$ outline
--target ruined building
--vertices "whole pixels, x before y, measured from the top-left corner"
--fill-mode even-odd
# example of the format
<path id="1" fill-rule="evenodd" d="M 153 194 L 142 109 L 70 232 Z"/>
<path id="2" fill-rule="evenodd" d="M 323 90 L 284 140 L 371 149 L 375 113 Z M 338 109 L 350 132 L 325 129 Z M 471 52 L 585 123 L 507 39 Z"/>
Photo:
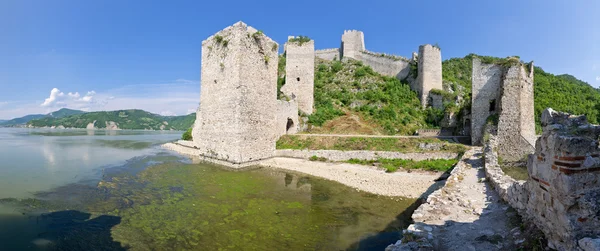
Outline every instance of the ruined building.
<path id="1" fill-rule="evenodd" d="M 479 58 L 473 58 L 472 81 L 471 137 L 473 145 L 482 145 L 484 128 L 488 120 L 491 124 L 497 117 L 498 129 L 498 155 L 505 160 L 512 161 L 519 160 L 533 152 L 536 138 L 535 131 L 533 85 L 533 62 L 528 66 L 524 65 L 517 59 L 508 59 L 503 64 L 483 63 Z"/>
<path id="2" fill-rule="evenodd" d="M 272 156 L 275 146 L 276 137 L 277 87 L 278 44 L 260 32 L 242 22 L 239 22 L 222 30 L 202 42 L 201 87 L 200 105 L 193 131 L 194 145 L 198 148 L 200 155 L 240 165 Z"/>
<path id="3" fill-rule="evenodd" d="M 529 178 L 528 183 L 529 199 L 527 205 L 529 215 L 543 232 L 548 239 L 551 246 L 558 250 L 577 250 L 577 246 L 584 250 L 600 250 L 600 240 L 596 239 L 600 234 L 600 173 L 600 151 L 599 146 L 600 126 L 589 125 L 585 116 L 570 116 L 569 114 L 557 112 L 547 109 L 542 115 L 543 134 L 537 142 L 535 154 L 531 155 L 528 165 Z"/>
<path id="4" fill-rule="evenodd" d="M 285 67 L 286 76 L 285 83 L 281 90 L 286 96 L 294 100 L 298 103 L 298 109 L 308 115 L 312 114 L 314 102 L 314 64 L 315 52 L 313 39 L 307 42 L 301 41 L 293 41 L 295 37 L 290 36 L 284 47 L 286 58 L 286 69 Z"/>
<path id="5" fill-rule="evenodd" d="M 322 59 L 329 60 L 341 60 L 345 58 L 349 58 L 361 61 L 366 65 L 370 66 L 374 71 L 387 76 L 392 76 L 402 80 L 406 79 L 409 75 L 411 71 L 411 65 L 417 64 L 418 70 L 418 74 L 417 79 L 412 81 L 411 88 L 418 93 L 420 99 L 423 107 L 431 103 L 429 92 L 433 89 L 443 90 L 442 79 L 441 51 L 438 47 L 430 45 L 424 45 L 420 46 L 418 55 L 412 59 L 408 59 L 404 57 L 382 53 L 377 53 L 366 50 L 363 32 L 354 30 L 347 30 L 342 34 L 341 48 L 319 50 L 315 51 L 315 56 Z"/>

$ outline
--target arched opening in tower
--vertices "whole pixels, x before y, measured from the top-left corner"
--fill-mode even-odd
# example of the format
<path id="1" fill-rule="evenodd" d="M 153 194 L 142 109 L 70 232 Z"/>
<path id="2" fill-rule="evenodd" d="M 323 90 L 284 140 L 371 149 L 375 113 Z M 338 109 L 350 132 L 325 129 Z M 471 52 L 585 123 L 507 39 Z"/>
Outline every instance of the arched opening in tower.
<path id="1" fill-rule="evenodd" d="M 292 132 L 292 131 L 294 127 L 294 123 L 292 119 L 290 118 L 287 119 L 286 129 L 286 133 L 288 133 Z"/>

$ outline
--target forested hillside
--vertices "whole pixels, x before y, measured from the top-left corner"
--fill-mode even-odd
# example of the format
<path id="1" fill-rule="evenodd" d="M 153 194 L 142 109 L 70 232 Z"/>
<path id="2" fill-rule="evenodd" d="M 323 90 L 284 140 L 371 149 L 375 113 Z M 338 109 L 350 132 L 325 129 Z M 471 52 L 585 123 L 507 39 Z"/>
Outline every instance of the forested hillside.
<path id="1" fill-rule="evenodd" d="M 138 129 L 161 130 L 187 130 L 195 122 L 195 114 L 191 114 L 184 116 L 162 116 L 141 110 L 119 110 L 117 111 L 111 111 L 93 112 L 78 114 L 60 118 L 48 117 L 30 121 L 27 126 L 38 127 L 42 127 L 63 126 L 67 128 L 86 128 L 88 124 L 95 122 L 95 128 L 106 128 L 106 123 L 115 122 L 119 129 Z"/>

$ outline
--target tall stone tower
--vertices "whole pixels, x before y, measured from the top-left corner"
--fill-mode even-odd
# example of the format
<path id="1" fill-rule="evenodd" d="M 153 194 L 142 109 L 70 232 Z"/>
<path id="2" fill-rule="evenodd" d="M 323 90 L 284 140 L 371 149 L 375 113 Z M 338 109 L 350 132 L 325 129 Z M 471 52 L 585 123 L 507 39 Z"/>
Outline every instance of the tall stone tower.
<path id="1" fill-rule="evenodd" d="M 498 114 L 498 153 L 504 160 L 513 161 L 521 159 L 525 155 L 533 152 L 536 140 L 534 119 L 533 74 L 533 62 L 528 66 L 521 63 L 516 59 L 506 59 L 515 61 L 508 66 L 482 63 L 480 59 L 473 58 L 472 89 L 471 136 L 473 145 L 483 145 L 483 131 L 488 119 L 491 115 Z"/>
<path id="2" fill-rule="evenodd" d="M 314 101 L 314 62 L 315 54 L 313 39 L 307 42 L 289 41 L 295 37 L 289 37 L 288 41 L 285 45 L 286 59 L 286 79 L 285 84 L 281 89 L 282 92 L 289 97 L 298 102 L 298 109 L 306 114 L 312 114 Z"/>
<path id="3" fill-rule="evenodd" d="M 418 61 L 418 71 L 417 84 L 414 89 L 417 91 L 423 107 L 427 106 L 429 99 L 429 92 L 433 89 L 443 90 L 442 81 L 442 67 L 441 52 L 440 48 L 429 44 L 419 46 Z"/>
<path id="4" fill-rule="evenodd" d="M 503 159 L 511 161 L 516 161 L 523 158 L 534 151 L 536 139 L 535 129 L 534 98 L 534 73 L 533 62 L 529 66 L 519 63 L 511 66 L 506 70 L 502 87 L 502 95 L 500 101 L 500 114 L 498 124 L 498 153 Z M 528 71 L 525 67 L 529 67 Z"/>
<path id="5" fill-rule="evenodd" d="M 275 149 L 276 131 L 276 90 L 278 57 L 277 52 L 278 44 L 260 32 L 242 22 L 238 22 L 215 34 L 202 42 L 201 85 L 200 105 L 193 131 L 194 144 L 198 149 L 201 156 L 228 162 L 236 165 L 240 165 L 272 156 Z"/>
<path id="6" fill-rule="evenodd" d="M 351 58 L 356 59 L 357 53 L 365 50 L 364 35 L 362 31 L 352 30 L 345 30 L 342 36 L 341 53 L 341 58 L 347 57 Z"/>

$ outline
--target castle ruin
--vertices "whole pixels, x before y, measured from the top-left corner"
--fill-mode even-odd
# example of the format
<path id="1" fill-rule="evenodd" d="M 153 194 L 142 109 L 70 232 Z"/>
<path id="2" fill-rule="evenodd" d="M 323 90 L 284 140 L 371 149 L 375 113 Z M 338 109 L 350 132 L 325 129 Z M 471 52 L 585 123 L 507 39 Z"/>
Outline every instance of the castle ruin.
<path id="1" fill-rule="evenodd" d="M 285 70 L 286 74 L 285 85 L 282 86 L 281 91 L 288 97 L 294 100 L 298 103 L 298 109 L 307 115 L 312 115 L 314 103 L 314 64 L 315 52 L 313 39 L 307 42 L 301 41 L 293 41 L 295 37 L 290 36 L 284 46 L 286 58 L 286 66 Z"/>
<path id="2" fill-rule="evenodd" d="M 600 126 L 589 125 L 585 116 L 573 116 L 547 109 L 542 115 L 543 134 L 537 142 L 535 154 L 530 155 L 528 166 L 529 179 L 527 188 L 529 193 L 527 207 L 529 215 L 544 233 L 552 247 L 558 250 L 576 250 L 580 247 L 584 250 L 598 250 L 600 246 L 600 240 L 596 239 L 600 234 L 600 209 L 599 205 L 600 195 L 600 153 L 599 145 Z"/>
<path id="3" fill-rule="evenodd" d="M 211 36 L 202 42 L 201 87 L 200 105 L 193 131 L 194 144 L 201 156 L 240 165 L 271 157 L 275 148 L 276 135 L 277 87 L 278 44 L 257 30 L 242 22 L 238 22 Z"/>
<path id="4" fill-rule="evenodd" d="M 390 76 L 395 77 L 401 80 L 407 79 L 411 72 L 411 65 L 418 64 L 418 74 L 417 79 L 411 81 L 411 89 L 417 92 L 424 108 L 432 102 L 429 93 L 432 89 L 443 90 L 442 81 L 441 52 L 438 46 L 426 45 L 419 46 L 419 53 L 411 59 L 399 56 L 373 52 L 366 50 L 364 39 L 364 32 L 355 30 L 347 30 L 342 34 L 341 48 L 319 50 L 315 51 L 315 57 L 327 60 L 341 60 L 348 58 L 361 61 L 366 65 L 370 66 L 374 71 L 386 76 Z"/>
<path id="5" fill-rule="evenodd" d="M 474 58 L 472 72 L 472 96 L 471 121 L 471 137 L 473 145 L 482 145 L 484 136 L 484 126 L 496 117 L 498 124 L 498 152 L 501 158 L 510 161 L 516 161 L 533 152 L 536 139 L 535 131 L 533 85 L 533 63 L 526 67 L 516 59 L 508 59 L 504 64 L 484 63 L 479 58 Z"/>

